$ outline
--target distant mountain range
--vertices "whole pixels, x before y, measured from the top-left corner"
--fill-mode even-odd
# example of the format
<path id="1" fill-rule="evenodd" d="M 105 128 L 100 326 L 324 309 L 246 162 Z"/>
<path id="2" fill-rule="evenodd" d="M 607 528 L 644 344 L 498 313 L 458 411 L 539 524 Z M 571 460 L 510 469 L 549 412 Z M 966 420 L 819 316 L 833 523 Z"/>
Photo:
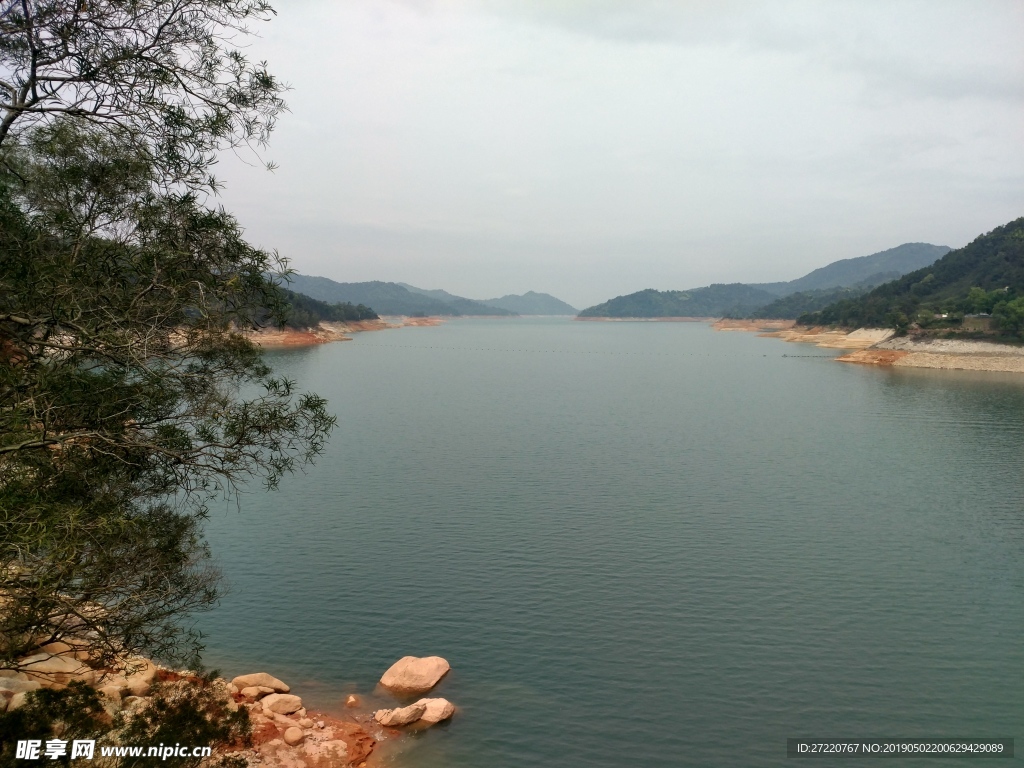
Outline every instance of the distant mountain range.
<path id="1" fill-rule="evenodd" d="M 577 309 L 549 294 L 530 291 L 521 295 L 509 294 L 496 299 L 473 300 L 458 296 L 439 289 L 430 290 L 415 287 L 406 283 L 397 283 L 408 290 L 443 301 L 469 315 L 504 314 L 527 315 L 575 315 Z"/>
<path id="2" fill-rule="evenodd" d="M 291 277 L 290 289 L 322 302 L 337 303 L 361 304 L 382 315 L 493 316 L 504 316 L 546 314 L 575 314 L 576 309 L 550 295 L 531 291 L 520 296 L 510 295 L 491 300 L 479 301 L 455 295 L 443 290 L 422 289 L 405 283 L 375 281 L 351 283 L 338 282 L 324 277 L 295 274 Z"/>
<path id="3" fill-rule="evenodd" d="M 753 284 L 719 284 L 683 291 L 660 291 L 649 289 L 625 296 L 618 297 L 580 312 L 580 317 L 707 317 L 712 316 L 793 318 L 822 308 L 838 300 L 858 296 L 877 286 L 932 263 L 949 252 L 951 248 L 923 243 L 910 243 L 867 256 L 840 260 L 788 282 Z"/>

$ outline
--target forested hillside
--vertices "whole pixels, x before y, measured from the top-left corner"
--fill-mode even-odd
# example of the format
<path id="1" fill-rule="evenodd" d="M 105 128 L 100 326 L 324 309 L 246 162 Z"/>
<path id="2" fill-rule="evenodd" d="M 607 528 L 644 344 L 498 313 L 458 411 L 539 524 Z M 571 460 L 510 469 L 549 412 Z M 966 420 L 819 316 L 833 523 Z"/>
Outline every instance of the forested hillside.
<path id="1" fill-rule="evenodd" d="M 315 299 L 300 293 L 281 289 L 288 306 L 285 325 L 288 327 L 302 329 L 315 327 L 321 322 L 349 322 L 374 319 L 378 319 L 377 313 L 372 309 L 362 304 L 355 305 L 345 302 L 332 304 Z"/>
<path id="2" fill-rule="evenodd" d="M 730 284 L 717 284 L 687 291 L 660 291 L 649 289 L 618 297 L 579 312 L 579 317 L 630 317 L 645 318 L 668 317 L 717 317 L 725 314 L 744 313 L 754 308 L 771 302 L 774 298 L 772 293 L 740 283 Z"/>
<path id="3" fill-rule="evenodd" d="M 899 246 L 866 256 L 838 260 L 794 280 L 779 283 L 757 284 L 753 286 L 782 296 L 797 292 L 815 291 L 843 287 L 877 285 L 933 263 L 951 250 L 948 246 L 939 246 L 926 243 L 906 243 Z"/>
<path id="4" fill-rule="evenodd" d="M 794 319 L 802 313 L 819 310 L 840 299 L 853 298 L 875 287 L 934 261 L 950 251 L 949 247 L 924 243 L 908 243 L 875 254 L 836 261 L 792 281 L 760 284 L 720 284 L 684 291 L 656 291 L 651 289 L 613 299 L 580 312 L 581 317 L 605 316 L 611 317 L 719 316 Z"/>
<path id="5" fill-rule="evenodd" d="M 956 326 L 965 313 L 991 313 L 998 328 L 1004 333 L 1018 334 L 1024 331 L 1024 218 L 1020 218 L 977 238 L 965 247 L 950 252 L 933 264 L 878 287 L 860 297 L 838 301 L 819 311 L 806 314 L 799 318 L 800 323 L 841 325 L 849 327 L 870 326 L 892 326 L 903 329 L 913 322 L 924 327 Z"/>

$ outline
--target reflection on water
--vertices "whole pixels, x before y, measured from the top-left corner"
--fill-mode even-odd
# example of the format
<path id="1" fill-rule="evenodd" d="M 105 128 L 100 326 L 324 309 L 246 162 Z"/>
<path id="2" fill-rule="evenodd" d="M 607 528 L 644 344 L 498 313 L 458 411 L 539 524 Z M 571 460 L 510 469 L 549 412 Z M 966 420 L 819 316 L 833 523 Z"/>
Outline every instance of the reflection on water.
<path id="1" fill-rule="evenodd" d="M 341 425 L 320 465 L 283 483 L 280 493 L 244 496 L 241 511 L 215 514 L 208 532 L 233 589 L 218 611 L 201 619 L 209 640 L 208 660 L 231 674 L 263 667 L 294 684 L 312 704 L 335 706 L 351 689 L 368 694 L 382 671 L 403 654 L 443 654 L 454 667 L 438 690 L 462 708 L 450 727 L 418 736 L 399 760 L 412 767 L 784 765 L 786 736 L 1021 735 L 1024 604 L 1024 478 L 1024 385 L 1012 375 L 871 368 L 833 363 L 832 353 L 690 324 L 579 323 L 548 320 L 455 321 L 440 327 L 361 334 L 352 342 L 273 354 L 283 372 L 330 398 Z"/>

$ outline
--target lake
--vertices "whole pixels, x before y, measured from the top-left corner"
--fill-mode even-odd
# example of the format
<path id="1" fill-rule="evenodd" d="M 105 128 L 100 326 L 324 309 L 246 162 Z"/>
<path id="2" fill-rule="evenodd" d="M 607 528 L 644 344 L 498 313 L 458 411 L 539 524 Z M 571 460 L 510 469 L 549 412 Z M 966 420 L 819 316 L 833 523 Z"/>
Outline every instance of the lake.
<path id="1" fill-rule="evenodd" d="M 291 683 L 309 704 L 335 708 L 350 690 L 369 696 L 382 672 L 402 655 L 444 655 L 454 669 L 435 691 L 461 707 L 453 722 L 408 740 L 387 759 L 408 768 L 783 766 L 787 737 L 1024 736 L 1024 376 L 859 367 L 833 362 L 836 352 L 687 323 L 607 323 L 538 318 L 451 321 L 441 326 L 357 334 L 355 341 L 267 354 L 275 368 L 329 399 L 341 423 L 321 461 L 269 493 L 254 490 L 213 510 L 207 534 L 231 591 L 199 624 L 207 636 L 207 662 L 229 675 L 264 669 Z"/>

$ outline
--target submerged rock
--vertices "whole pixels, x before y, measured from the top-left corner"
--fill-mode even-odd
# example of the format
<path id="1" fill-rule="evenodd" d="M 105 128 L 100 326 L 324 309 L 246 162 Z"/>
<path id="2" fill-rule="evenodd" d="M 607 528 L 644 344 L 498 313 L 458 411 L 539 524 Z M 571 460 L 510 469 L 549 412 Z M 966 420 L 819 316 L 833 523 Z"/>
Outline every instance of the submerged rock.
<path id="1" fill-rule="evenodd" d="M 380 681 L 383 686 L 395 691 L 413 693 L 424 693 L 433 688 L 450 669 L 449 663 L 443 658 L 436 656 L 419 658 L 407 655 L 395 663 L 385 672 Z"/>

